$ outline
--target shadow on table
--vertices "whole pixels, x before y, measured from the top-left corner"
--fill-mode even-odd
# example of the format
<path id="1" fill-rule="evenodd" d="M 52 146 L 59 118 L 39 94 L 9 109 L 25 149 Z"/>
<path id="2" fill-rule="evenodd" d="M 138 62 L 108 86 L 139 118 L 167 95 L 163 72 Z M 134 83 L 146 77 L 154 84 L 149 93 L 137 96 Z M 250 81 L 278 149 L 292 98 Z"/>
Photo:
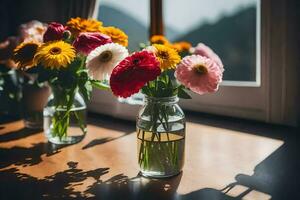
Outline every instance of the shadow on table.
<path id="1" fill-rule="evenodd" d="M 104 181 L 100 179 L 103 175 L 108 173 L 109 168 L 101 168 L 94 170 L 85 171 L 77 168 L 77 162 L 68 162 L 69 169 L 41 179 L 38 179 L 29 175 L 20 173 L 15 169 L 11 169 L 0 171 L 0 200 L 17 199 L 47 199 L 51 200 L 60 199 L 83 199 L 92 200 L 97 199 L 112 200 L 116 199 L 125 200 L 138 199 L 145 200 L 174 199 L 176 195 L 176 191 L 181 179 L 181 175 L 167 179 L 150 179 L 142 177 L 139 175 L 133 178 L 129 178 L 123 174 L 119 174 Z M 86 190 L 82 191 L 73 188 L 83 185 L 86 179 L 93 180 L 93 182 Z"/>
<path id="2" fill-rule="evenodd" d="M 139 174 L 135 177 L 128 179 L 128 177 L 121 174 L 113 177 L 107 180 L 102 183 L 95 184 L 89 188 L 86 192 L 95 196 L 95 197 L 89 199 L 95 199 L 119 200 L 117 199 L 124 200 L 157 200 L 164 199 L 162 200 L 174 199 L 178 196 L 176 192 L 180 182 L 182 174 L 171 178 L 161 179 L 152 179 L 143 177 Z"/>
<path id="3" fill-rule="evenodd" d="M 83 199 L 84 194 L 79 191 L 74 190 L 73 186 L 74 187 L 82 185 L 84 180 L 88 178 L 93 178 L 96 183 L 101 182 L 100 177 L 108 172 L 108 168 L 100 168 L 95 170 L 85 171 L 77 168 L 77 162 L 68 162 L 69 169 L 44 178 L 42 179 L 38 179 L 29 175 L 20 173 L 15 169 L 11 169 L 0 171 L 0 200 L 21 199 L 29 199 L 33 200 L 38 199 L 48 199 L 50 200 L 55 199 L 59 200 L 64 199 Z"/>
<path id="4" fill-rule="evenodd" d="M 271 200 L 299 199 L 298 187 L 299 175 L 298 171 L 300 168 L 298 156 L 298 140 L 292 140 L 285 143 L 268 157 L 256 166 L 253 175 L 239 174 L 235 177 L 236 182 L 232 183 L 220 190 L 212 188 L 204 188 L 185 194 L 178 194 L 177 189 L 180 183 L 182 174 L 168 179 L 149 179 L 138 175 L 135 177 L 129 178 L 121 173 L 106 180 L 102 180 L 102 175 L 109 173 L 109 168 L 101 168 L 94 170 L 86 171 L 77 168 L 77 162 L 68 162 L 69 169 L 55 174 L 51 176 L 40 179 L 19 173 L 16 169 L 11 169 L 0 171 L 0 200 L 13 199 L 82 199 L 92 200 L 96 199 L 107 200 L 203 200 L 240 200 L 245 199 L 262 200 L 273 199 Z M 93 179 L 93 182 L 82 191 L 77 191 L 74 187 L 82 185 L 86 179 Z M 245 190 L 232 194 L 235 188 L 242 185 Z"/>
<path id="5" fill-rule="evenodd" d="M 23 128 L 22 129 L 15 131 L 10 132 L 3 134 L 0 135 L 0 143 L 4 142 L 8 142 L 24 138 L 37 134 L 42 132 L 42 130 L 37 129 L 33 129 Z M 6 127 L 2 127 L 3 130 Z M 0 128 L 1 130 L 1 126 Z"/>
<path id="6" fill-rule="evenodd" d="M 241 174 L 236 175 L 235 179 L 236 181 L 219 190 L 212 188 L 202 188 L 187 194 L 178 194 L 177 189 L 181 179 L 181 175 L 167 179 L 148 179 L 138 175 L 133 178 L 129 178 L 123 174 L 119 174 L 106 180 L 102 180 L 102 176 L 108 173 L 109 168 L 101 168 L 94 170 L 85 171 L 77 168 L 77 163 L 73 162 L 68 162 L 69 169 L 55 174 L 51 176 L 40 179 L 24 174 L 19 173 L 16 168 L 13 168 L 0 171 L 0 200 L 13 199 L 84 199 L 90 200 L 95 199 L 113 200 L 115 199 L 126 200 L 194 200 L 231 200 L 252 199 L 265 200 L 270 199 L 275 200 L 296 199 L 300 199 L 298 190 L 300 177 L 299 138 L 295 133 L 290 134 L 284 131 L 286 129 L 281 129 L 281 133 L 276 132 L 285 143 L 264 160 L 255 167 L 253 175 Z M 8 149 L 0 148 L 0 169 L 14 164 L 24 166 L 37 164 L 41 162 L 41 155 L 45 154 L 49 156 L 59 152 L 64 146 L 58 146 L 45 143 L 38 143 L 29 148 L 15 147 Z M 110 141 L 111 137 L 90 142 L 85 148 L 89 148 Z M 86 179 L 92 179 L 93 181 L 85 190 L 80 192 L 74 189 L 74 187 L 80 187 Z M 245 190 L 233 194 L 236 188 L 242 186 Z M 260 135 L 265 134 L 264 129 L 257 128 Z M 122 130 L 128 130 L 125 126 Z M 201 179 L 201 177 L 194 177 L 196 178 Z"/>
<path id="7" fill-rule="evenodd" d="M 251 176 L 244 174 L 238 174 L 235 178 L 236 182 L 230 184 L 222 190 L 227 193 L 234 189 L 234 187 L 243 186 L 248 189 L 242 194 L 245 196 L 252 192 L 258 193 L 259 191 L 272 197 L 273 200 L 294 199 L 300 199 L 299 187 L 300 179 L 300 175 L 299 168 L 300 170 L 299 149 L 299 137 L 291 137 L 290 139 L 285 141 L 285 143 L 269 156 L 255 167 L 253 176 Z M 264 200 L 263 198 L 260 199 Z"/>
<path id="8" fill-rule="evenodd" d="M 0 169 L 3 168 L 7 167 L 11 165 L 24 166 L 22 167 L 30 166 L 38 164 L 43 161 L 42 160 L 42 155 L 50 156 L 59 153 L 62 148 L 69 146 L 70 145 L 56 145 L 46 142 L 42 142 L 34 144 L 30 147 L 22 147 L 16 146 L 9 148 L 0 148 Z"/>
<path id="9" fill-rule="evenodd" d="M 90 142 L 83 147 L 82 146 L 82 150 L 83 150 L 94 147 L 95 146 L 103 144 L 109 142 L 116 140 L 129 135 L 130 134 L 135 133 L 133 132 L 129 132 L 131 133 L 126 133 L 120 136 L 116 137 L 107 137 L 103 138 L 95 139 Z"/>

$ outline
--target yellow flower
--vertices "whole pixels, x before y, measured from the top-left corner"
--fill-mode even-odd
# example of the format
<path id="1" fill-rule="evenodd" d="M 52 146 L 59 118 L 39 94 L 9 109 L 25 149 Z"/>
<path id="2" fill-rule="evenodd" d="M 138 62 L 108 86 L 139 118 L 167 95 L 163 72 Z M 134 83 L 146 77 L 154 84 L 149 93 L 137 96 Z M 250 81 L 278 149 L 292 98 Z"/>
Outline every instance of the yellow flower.
<path id="1" fill-rule="evenodd" d="M 121 30 L 115 27 L 102 27 L 101 29 L 100 27 L 100 32 L 111 37 L 112 41 L 115 43 L 117 43 L 123 46 L 127 47 L 128 45 L 128 36 Z"/>
<path id="2" fill-rule="evenodd" d="M 156 57 L 160 63 L 160 67 L 162 71 L 169 69 L 173 69 L 177 67 L 175 66 L 181 61 L 181 57 L 180 56 L 176 50 L 168 46 L 159 44 L 153 44 L 152 47 L 149 48 L 149 50 L 153 49 L 153 53 L 154 52 Z"/>
<path id="3" fill-rule="evenodd" d="M 13 60 L 15 61 L 19 69 L 27 69 L 32 67 L 36 65 L 36 63 L 34 59 L 34 57 L 39 47 L 39 43 L 32 41 L 27 41 L 29 42 L 24 42 L 17 46 L 14 50 Z"/>
<path id="4" fill-rule="evenodd" d="M 190 43 L 185 41 L 180 41 L 182 42 L 177 42 L 172 44 L 172 47 L 178 51 L 179 52 L 189 52 L 190 48 L 191 48 L 191 44 Z"/>
<path id="5" fill-rule="evenodd" d="M 159 44 L 168 45 L 169 43 L 168 39 L 164 36 L 162 35 L 153 35 L 150 39 L 151 44 Z"/>
<path id="6" fill-rule="evenodd" d="M 74 18 L 71 18 L 67 23 L 67 25 L 71 32 L 76 36 L 80 33 L 83 32 L 99 32 L 100 29 L 102 25 L 102 22 L 99 21 L 94 19 L 86 19 L 78 17 Z"/>
<path id="7" fill-rule="evenodd" d="M 65 67 L 73 61 L 76 55 L 75 52 L 74 48 L 69 44 L 63 41 L 52 41 L 42 45 L 38 50 L 35 56 L 36 63 L 40 63 L 46 67 L 49 68 L 53 69 L 54 68 L 59 69 L 63 67 Z"/>

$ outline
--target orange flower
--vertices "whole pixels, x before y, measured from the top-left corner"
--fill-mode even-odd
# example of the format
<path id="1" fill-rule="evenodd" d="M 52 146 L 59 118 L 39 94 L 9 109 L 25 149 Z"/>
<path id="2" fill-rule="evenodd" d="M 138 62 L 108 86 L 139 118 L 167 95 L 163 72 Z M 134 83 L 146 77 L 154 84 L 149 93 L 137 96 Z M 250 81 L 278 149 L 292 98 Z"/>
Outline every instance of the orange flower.
<path id="1" fill-rule="evenodd" d="M 100 32 L 110 37 L 114 43 L 117 43 L 123 46 L 127 47 L 128 45 L 128 36 L 121 30 L 115 27 L 101 27 L 100 30 Z"/>
<path id="2" fill-rule="evenodd" d="M 78 17 L 74 18 L 72 18 L 67 22 L 67 26 L 70 31 L 76 36 L 80 33 L 83 32 L 99 32 L 102 25 L 102 22 L 99 21 L 94 19 L 86 19 Z"/>
<path id="3" fill-rule="evenodd" d="M 32 42 L 28 41 L 30 42 L 24 42 L 17 46 L 14 50 L 14 54 L 13 59 L 17 64 L 19 69 L 27 69 L 35 66 L 36 64 L 34 58 L 40 45 L 40 44 L 36 42 Z"/>
<path id="4" fill-rule="evenodd" d="M 161 35 L 153 35 L 150 39 L 151 44 L 161 44 L 165 45 L 169 44 L 169 41 L 168 40 L 165 36 Z"/>
<path id="5" fill-rule="evenodd" d="M 190 43 L 185 41 L 180 41 L 182 42 L 176 42 L 172 44 L 172 47 L 175 49 L 179 52 L 189 52 L 190 48 L 191 48 L 191 44 Z"/>

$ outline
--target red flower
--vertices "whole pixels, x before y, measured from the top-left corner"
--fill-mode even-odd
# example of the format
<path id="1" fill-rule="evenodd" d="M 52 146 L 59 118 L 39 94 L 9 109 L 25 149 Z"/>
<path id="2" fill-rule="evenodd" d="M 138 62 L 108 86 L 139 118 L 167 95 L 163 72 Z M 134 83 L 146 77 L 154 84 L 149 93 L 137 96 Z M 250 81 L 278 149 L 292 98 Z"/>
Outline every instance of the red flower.
<path id="1" fill-rule="evenodd" d="M 84 33 L 80 33 L 79 35 L 73 43 L 73 45 L 77 51 L 86 55 L 87 55 L 93 50 L 97 47 L 108 43 L 112 43 L 112 41 L 110 37 L 106 35 L 100 33 L 94 32 L 86 32 Z"/>
<path id="2" fill-rule="evenodd" d="M 61 40 L 63 38 L 63 34 L 66 29 L 62 24 L 55 22 L 51 22 L 53 23 L 50 23 L 45 33 L 44 32 L 43 41 L 46 42 L 56 40 Z"/>
<path id="3" fill-rule="evenodd" d="M 153 80 L 160 75 L 161 71 L 159 67 L 159 63 L 156 59 L 153 53 L 146 51 L 141 51 L 133 54 L 129 56 L 119 63 L 113 70 L 110 79 L 110 85 L 113 93 L 117 96 L 126 98 L 137 92 L 148 82 Z"/>

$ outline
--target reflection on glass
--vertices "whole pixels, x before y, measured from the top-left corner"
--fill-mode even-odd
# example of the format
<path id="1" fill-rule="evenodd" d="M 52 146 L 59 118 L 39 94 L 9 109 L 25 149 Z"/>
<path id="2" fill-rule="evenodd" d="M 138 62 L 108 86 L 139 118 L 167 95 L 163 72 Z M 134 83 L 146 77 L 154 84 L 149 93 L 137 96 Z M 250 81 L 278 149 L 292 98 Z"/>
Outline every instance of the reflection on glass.
<path id="1" fill-rule="evenodd" d="M 148 39 L 149 15 L 150 11 L 149 4 L 148 0 L 142 0 L 144 1 L 136 0 L 100 0 L 100 4 L 98 18 L 100 20 L 104 23 L 104 26 L 115 26 L 123 30 L 129 37 L 129 45 L 128 47 L 131 52 L 139 49 L 139 43 L 147 41 Z"/>
<path id="2" fill-rule="evenodd" d="M 203 42 L 215 50 L 217 54 L 221 57 L 225 67 L 224 80 L 243 81 L 256 81 L 256 16 L 257 0 L 209 0 L 190 0 L 186 1 L 178 0 L 164 0 L 164 15 L 166 35 L 171 41 L 180 41 L 182 40 L 191 42 L 194 46 L 199 42 Z"/>

